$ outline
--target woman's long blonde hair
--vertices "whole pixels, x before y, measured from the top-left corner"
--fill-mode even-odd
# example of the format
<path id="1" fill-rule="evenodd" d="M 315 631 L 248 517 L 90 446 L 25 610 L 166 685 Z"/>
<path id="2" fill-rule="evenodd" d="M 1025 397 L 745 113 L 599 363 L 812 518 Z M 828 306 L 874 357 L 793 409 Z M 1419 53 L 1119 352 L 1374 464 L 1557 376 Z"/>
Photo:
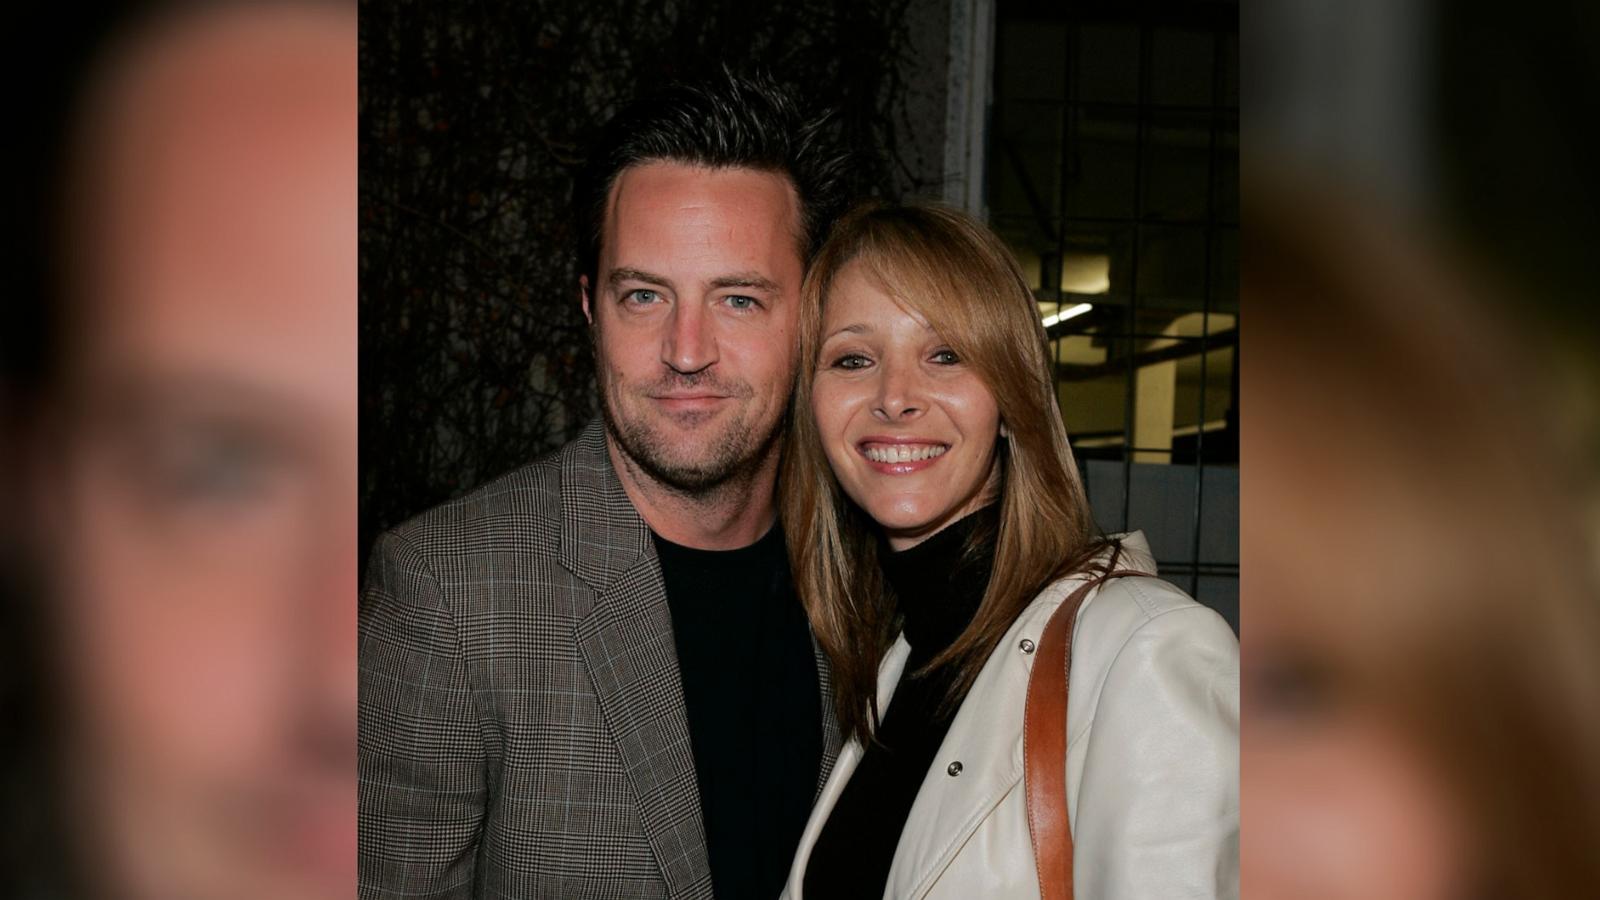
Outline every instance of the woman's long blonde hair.
<path id="1" fill-rule="evenodd" d="M 1085 566 L 1105 542 L 1098 539 L 1057 404 L 1045 335 L 1031 291 L 1011 253 L 990 230 L 959 212 L 930 205 L 888 206 L 874 204 L 858 208 L 840 220 L 814 260 L 801 291 L 800 363 L 781 485 L 782 513 L 796 584 L 816 636 L 832 661 L 836 714 L 846 737 L 869 738 L 877 720 L 877 669 L 899 630 L 897 604 L 879 569 L 879 526 L 842 491 L 826 459 L 811 408 L 824 308 L 831 287 L 845 266 L 858 265 L 901 305 L 922 317 L 989 389 L 997 402 L 1004 433 L 997 451 L 999 516 L 994 534 L 974 534 L 967 552 L 992 539 L 995 550 L 991 578 L 975 617 L 955 642 L 918 674 L 949 670 L 948 710 L 960 701 L 1006 631 L 1042 587 Z"/>

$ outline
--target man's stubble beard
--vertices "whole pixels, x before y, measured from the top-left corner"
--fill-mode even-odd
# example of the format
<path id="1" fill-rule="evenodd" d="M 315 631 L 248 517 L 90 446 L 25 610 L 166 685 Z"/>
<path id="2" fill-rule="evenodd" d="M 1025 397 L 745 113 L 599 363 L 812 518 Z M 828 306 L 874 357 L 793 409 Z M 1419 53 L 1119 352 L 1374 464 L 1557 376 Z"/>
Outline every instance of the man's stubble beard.
<path id="1" fill-rule="evenodd" d="M 748 483 L 774 451 L 784 432 L 785 418 L 781 412 L 762 434 L 737 411 L 698 459 L 684 460 L 672 452 L 674 442 L 641 416 L 630 420 L 621 413 L 613 388 L 613 375 L 597 353 L 597 368 L 601 390 L 601 410 L 606 430 L 619 448 L 625 462 L 664 488 L 691 499 L 711 499 Z M 675 375 L 665 379 L 686 386 L 711 381 L 721 387 L 734 387 L 739 400 L 754 396 L 749 386 L 741 382 L 730 384 L 699 376 Z"/>

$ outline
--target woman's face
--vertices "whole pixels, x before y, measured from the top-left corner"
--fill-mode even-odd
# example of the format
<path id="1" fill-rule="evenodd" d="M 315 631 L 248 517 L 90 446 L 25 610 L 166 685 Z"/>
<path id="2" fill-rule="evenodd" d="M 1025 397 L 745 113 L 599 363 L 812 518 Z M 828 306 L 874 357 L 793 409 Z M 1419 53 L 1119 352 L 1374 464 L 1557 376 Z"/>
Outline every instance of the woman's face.
<path id="1" fill-rule="evenodd" d="M 1347 387 L 1348 350 L 1340 350 L 1337 365 L 1297 365 L 1303 328 L 1269 334 L 1259 365 L 1273 377 L 1255 379 L 1246 425 L 1252 471 L 1241 504 L 1241 602 L 1249 626 L 1241 635 L 1241 814 L 1246 827 L 1240 854 L 1242 895 L 1263 900 L 1442 900 L 1470 895 L 1473 827 L 1452 779 L 1402 695 L 1416 691 L 1448 717 L 1456 687 L 1399 663 L 1457 635 L 1473 613 L 1466 598 L 1451 590 L 1456 608 L 1437 590 L 1441 572 L 1470 564 L 1455 558 L 1461 525 L 1440 525 L 1441 510 L 1465 523 L 1471 507 L 1437 487 L 1424 469 L 1460 455 L 1461 444 L 1421 458 L 1397 436 L 1405 407 Z M 1482 752 L 1483 747 L 1461 746 L 1462 755 Z"/>
<path id="2" fill-rule="evenodd" d="M 1467 896 L 1464 812 L 1440 772 L 1440 763 L 1421 747 L 1409 722 L 1397 719 L 1377 701 L 1341 696 L 1336 677 L 1305 672 L 1304 647 L 1329 638 L 1316 630 L 1296 636 L 1291 610 L 1254 603 L 1243 641 L 1242 817 L 1247 824 L 1240 857 L 1242 895 L 1265 900 L 1438 900 Z"/>
<path id="3" fill-rule="evenodd" d="M 824 304 L 822 339 L 812 390 L 812 408 L 826 455 L 844 491 L 884 529 L 894 550 L 912 546 L 984 504 L 997 481 L 996 449 L 1001 421 L 995 397 L 974 371 L 950 349 L 924 319 L 895 302 L 857 262 L 841 269 Z"/>

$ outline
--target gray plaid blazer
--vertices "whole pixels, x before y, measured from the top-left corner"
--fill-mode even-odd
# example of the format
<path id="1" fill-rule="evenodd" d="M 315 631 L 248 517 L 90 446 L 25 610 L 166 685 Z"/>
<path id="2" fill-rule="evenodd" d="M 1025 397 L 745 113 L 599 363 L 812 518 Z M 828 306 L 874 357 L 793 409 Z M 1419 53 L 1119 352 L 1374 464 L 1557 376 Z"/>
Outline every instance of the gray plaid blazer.
<path id="1" fill-rule="evenodd" d="M 382 535 L 372 556 L 360 610 L 359 898 L 710 898 L 712 888 L 696 777 L 670 615 L 661 574 L 647 527 L 628 499 L 608 459 L 601 425 L 593 422 L 573 444 Z M 826 658 L 819 652 L 824 754 L 819 790 L 839 750 Z"/>

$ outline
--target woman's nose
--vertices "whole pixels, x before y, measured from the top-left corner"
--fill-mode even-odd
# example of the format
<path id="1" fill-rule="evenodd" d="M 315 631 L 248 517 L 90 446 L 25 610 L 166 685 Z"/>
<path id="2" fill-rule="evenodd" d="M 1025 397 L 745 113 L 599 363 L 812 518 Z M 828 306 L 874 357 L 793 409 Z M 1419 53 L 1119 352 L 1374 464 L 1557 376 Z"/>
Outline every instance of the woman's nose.
<path id="1" fill-rule="evenodd" d="M 880 368 L 874 414 L 884 421 L 893 421 L 914 418 L 922 412 L 925 406 L 921 396 L 919 378 L 903 366 L 886 363 Z"/>

